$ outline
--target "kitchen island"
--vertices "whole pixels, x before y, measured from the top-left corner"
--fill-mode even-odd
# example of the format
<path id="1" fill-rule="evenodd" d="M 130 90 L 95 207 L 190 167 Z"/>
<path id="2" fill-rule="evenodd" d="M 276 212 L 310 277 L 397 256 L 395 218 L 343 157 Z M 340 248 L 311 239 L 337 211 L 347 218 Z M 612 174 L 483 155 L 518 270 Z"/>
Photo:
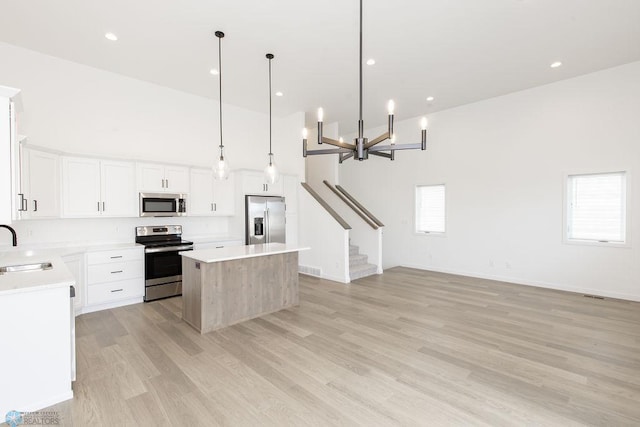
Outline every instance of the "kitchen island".
<path id="1" fill-rule="evenodd" d="M 298 251 L 309 249 L 295 245 L 276 243 L 206 249 L 182 252 L 183 308 L 183 319 L 202 334 L 266 314 L 281 310 L 298 304 Z"/>

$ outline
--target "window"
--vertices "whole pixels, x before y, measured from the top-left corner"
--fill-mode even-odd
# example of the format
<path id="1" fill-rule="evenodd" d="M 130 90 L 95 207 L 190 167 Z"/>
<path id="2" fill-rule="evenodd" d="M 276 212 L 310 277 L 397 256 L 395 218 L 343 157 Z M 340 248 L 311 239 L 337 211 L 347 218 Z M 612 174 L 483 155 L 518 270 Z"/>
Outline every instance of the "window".
<path id="1" fill-rule="evenodd" d="M 621 172 L 612 173 L 577 175 L 569 175 L 567 182 L 567 238 L 571 240 L 579 240 L 605 242 L 624 243 L 626 235 L 626 172 Z"/>
<path id="2" fill-rule="evenodd" d="M 416 232 L 421 233 L 445 233 L 445 184 L 438 185 L 416 186 L 416 218 L 415 220 Z"/>

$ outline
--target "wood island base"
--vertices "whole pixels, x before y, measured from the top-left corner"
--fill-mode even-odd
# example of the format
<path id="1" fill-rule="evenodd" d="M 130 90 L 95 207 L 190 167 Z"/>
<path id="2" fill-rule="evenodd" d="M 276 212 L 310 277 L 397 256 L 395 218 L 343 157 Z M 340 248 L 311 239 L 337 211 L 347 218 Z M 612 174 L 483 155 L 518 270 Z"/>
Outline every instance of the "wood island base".
<path id="1" fill-rule="evenodd" d="M 184 256 L 182 261 L 183 271 L 183 319 L 202 334 L 299 304 L 298 287 L 298 251 L 289 252 L 219 261 L 207 262 Z"/>

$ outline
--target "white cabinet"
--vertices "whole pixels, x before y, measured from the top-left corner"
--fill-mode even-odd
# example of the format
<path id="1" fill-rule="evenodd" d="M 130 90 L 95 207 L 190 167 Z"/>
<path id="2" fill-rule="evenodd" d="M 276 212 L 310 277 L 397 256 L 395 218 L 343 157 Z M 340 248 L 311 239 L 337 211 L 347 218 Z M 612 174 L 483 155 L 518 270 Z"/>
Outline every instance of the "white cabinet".
<path id="1" fill-rule="evenodd" d="M 84 305 L 84 298 L 86 291 L 84 253 L 76 254 L 63 256 L 62 259 L 66 266 L 74 277 L 75 281 L 74 290 L 75 288 L 74 307 L 74 311 L 76 316 L 82 313 L 82 309 Z"/>
<path id="2" fill-rule="evenodd" d="M 20 219 L 39 218 L 56 218 L 60 216 L 60 156 L 56 154 L 20 146 L 20 177 L 18 185 L 18 208 Z"/>
<path id="3" fill-rule="evenodd" d="M 282 178 L 274 184 L 265 184 L 264 173 L 257 171 L 242 171 L 238 174 L 241 181 L 241 186 L 243 195 L 272 195 L 283 196 L 283 183 Z"/>
<path id="4" fill-rule="evenodd" d="M 15 114 L 15 108 L 11 98 L 18 94 L 19 90 L 2 86 L 0 86 L 0 224 L 10 224 L 13 219 L 17 218 L 17 208 L 19 208 L 16 198 L 17 192 L 15 186 L 16 182 L 16 178 L 13 174 L 17 165 Z"/>
<path id="5" fill-rule="evenodd" d="M 133 163 L 129 162 L 113 161 L 73 157 L 63 157 L 63 216 L 68 217 L 137 217 L 137 201 L 135 189 L 135 175 Z"/>
<path id="6" fill-rule="evenodd" d="M 91 252 L 87 253 L 87 271 L 86 304 L 84 312 L 89 312 L 134 303 L 141 302 L 144 295 L 144 254 L 142 246 L 131 248 Z"/>
<path id="7" fill-rule="evenodd" d="M 137 171 L 138 189 L 141 192 L 160 192 L 189 193 L 189 169 L 186 167 L 174 165 L 155 164 L 143 163 L 137 163 L 136 166 Z"/>
<path id="8" fill-rule="evenodd" d="M 190 173 L 190 191 L 188 199 L 189 207 L 187 211 L 189 216 L 232 216 L 235 212 L 235 193 L 234 174 L 232 173 L 227 180 L 214 180 L 211 169 L 197 168 L 191 168 Z"/>
<path id="9" fill-rule="evenodd" d="M 293 175 L 282 175 L 281 179 L 283 182 L 283 194 L 285 198 L 286 206 L 286 210 L 287 214 L 297 214 L 298 210 L 298 192 L 301 185 L 299 180 L 297 176 Z"/>

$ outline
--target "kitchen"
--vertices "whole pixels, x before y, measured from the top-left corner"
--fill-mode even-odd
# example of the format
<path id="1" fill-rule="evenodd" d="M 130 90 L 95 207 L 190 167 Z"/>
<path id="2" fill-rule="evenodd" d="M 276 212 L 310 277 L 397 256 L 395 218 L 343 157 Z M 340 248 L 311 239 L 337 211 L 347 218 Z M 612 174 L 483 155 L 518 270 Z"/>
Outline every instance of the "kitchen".
<path id="1" fill-rule="evenodd" d="M 76 335 L 76 377 L 66 360 L 48 360 L 61 366 L 41 369 L 63 373 L 67 387 L 55 394 L 67 400 L 52 407 L 46 402 L 23 409 L 49 408 L 64 419 L 93 425 L 565 424 L 609 420 L 611 425 L 635 416 L 637 386 L 624 378 L 634 378 L 636 337 L 632 302 L 614 299 L 637 296 L 637 246 L 622 249 L 562 244 L 561 177 L 567 168 L 637 169 L 638 60 L 627 56 L 581 69 L 574 55 L 563 66 L 550 68 L 552 52 L 498 44 L 515 56 L 506 60 L 478 47 L 496 21 L 518 24 L 524 15 L 554 17 L 557 6 L 512 2 L 506 9 L 524 13 L 488 23 L 481 36 L 455 45 L 434 63 L 454 64 L 443 80 L 456 88 L 457 105 L 442 94 L 421 93 L 421 111 L 411 110 L 408 101 L 418 89 L 431 90 L 431 68 L 420 53 L 435 55 L 424 14 L 397 8 L 406 22 L 392 24 L 403 31 L 377 32 L 388 39 L 413 34 L 412 43 L 397 43 L 399 58 L 366 66 L 367 124 L 378 125 L 385 131 L 386 111 L 378 98 L 388 95 L 381 83 L 402 66 L 406 83 L 398 96 L 398 142 L 420 142 L 420 115 L 428 114 L 432 127 L 425 152 L 400 153 L 394 163 L 379 158 L 338 166 L 334 158 L 302 158 L 301 128 L 315 124 L 314 114 L 289 108 L 287 101 L 301 95 L 286 88 L 302 80 L 317 92 L 305 94 L 328 112 L 324 136 L 339 139 L 333 113 L 349 124 L 339 130 L 353 132 L 356 89 L 355 26 L 348 27 L 331 7 L 346 7 L 341 3 L 300 5 L 284 1 L 296 14 L 297 32 L 257 1 L 254 20 L 228 13 L 233 5 L 215 4 L 217 10 L 182 20 L 189 13 L 181 6 L 170 17 L 174 30 L 192 38 L 187 48 L 166 32 L 162 4 L 115 13 L 106 4 L 100 21 L 83 26 L 95 10 L 77 2 L 75 11 L 44 2 L 38 12 L 20 2 L 6 5 L 12 12 L 0 16 L 0 83 L 15 102 L 16 163 L 0 155 L 0 211 L 15 214 L 5 200 L 15 202 L 20 218 L 11 220 L 18 246 L 13 248 L 10 230 L 0 229 L 0 266 L 19 264 L 16 257 L 33 250 L 31 267 L 42 271 L 4 273 L 38 277 L 64 265 L 69 272 L 30 310 L 4 310 L 3 324 L 25 324 L 33 334 L 50 334 L 51 344 L 68 360 L 74 350 L 67 338 Z M 385 221 L 385 254 L 387 267 L 405 266 L 351 285 L 300 275 L 300 306 L 204 335 L 183 320 L 182 298 L 165 298 L 145 303 L 145 248 L 135 242 L 138 226 L 174 235 L 175 243 L 193 242 L 195 251 L 244 245 L 247 227 L 264 235 L 265 218 L 246 224 L 245 195 L 264 195 L 285 198 L 287 240 L 304 242 L 304 234 L 326 219 L 308 216 L 300 183 L 309 180 L 309 163 L 326 160 L 317 178 L 345 184 Z M 448 190 L 463 192 L 447 199 L 448 236 L 418 235 L 413 228 L 413 191 L 418 183 L 450 184 Z M 209 16 L 245 25 L 245 32 L 225 28 L 225 155 L 234 173 L 225 182 L 210 181 L 212 164 L 219 158 L 218 53 Z M 140 194 L 186 194 L 186 216 L 140 217 Z M 270 147 L 265 53 L 270 40 L 306 41 L 297 51 L 274 52 L 273 146 Z M 492 86 L 466 77 L 456 80 L 461 68 L 485 70 L 504 84 L 488 98 L 473 89 Z M 532 41 L 561 40 L 568 35 L 543 19 L 523 22 L 537 29 Z M 593 333 L 609 337 L 610 312 L 624 328 L 608 348 L 607 337 L 593 341 L 584 326 L 606 307 Z M 500 283 L 494 290 L 485 288 L 492 279 L 553 288 L 542 297 L 526 286 L 519 293 Z M 272 151 L 282 176 L 279 183 L 265 188 L 263 170 Z M 541 327 L 531 338 L 545 337 L 545 330 L 577 333 L 537 345 L 517 333 Z M 60 310 L 49 323 L 47 297 L 69 305 L 74 282 L 73 312 Z M 524 309 L 521 313 L 502 313 L 514 300 L 558 301 Z M 442 21 L 450 29 L 468 21 L 448 2 L 439 3 L 452 19 Z M 498 334 L 503 315 L 517 327 L 483 348 L 479 339 Z M 131 40 L 157 36 L 162 42 L 144 55 Z M 4 370 L 28 360 L 19 353 L 0 356 Z M 608 297 L 576 302 L 556 289 Z M 353 44 L 327 42 L 328 34 L 345 40 L 342 29 L 354 30 Z M 624 35 L 601 52 L 635 52 L 624 48 Z M 326 17 L 326 31 L 312 35 L 310 21 Z M 514 224 L 522 211 L 546 222 Z M 600 360 L 614 356 L 622 361 L 611 373 Z M 480 51 L 488 62 L 460 68 Z M 533 74 L 544 77 L 519 87 L 508 85 Z M 312 53 L 296 67 L 284 66 L 301 52 Z M 22 293 L 11 294 L 7 306 L 23 307 Z M 110 19 L 128 22 L 128 32 L 110 28 Z M 331 267 L 348 277 L 349 264 L 330 261 Z M 576 370 L 585 361 L 598 368 L 596 375 Z M 340 248 L 350 247 L 344 229 L 338 230 Z M 43 355 L 38 345 L 24 348 L 28 355 Z M 255 38 L 246 26 L 269 30 Z M 584 30 L 585 51 L 596 51 Z M 589 348 L 565 350 L 582 339 Z M 85 45 L 88 62 L 74 56 Z M 590 21 L 578 11 L 573 25 Z M 549 358 L 550 371 L 540 368 L 540 359 Z M 351 23 L 356 5 L 343 13 Z M 455 293 L 465 286 L 474 287 L 470 294 Z M 637 243 L 637 221 L 629 228 Z M 521 68 L 535 61 L 536 73 Z M 627 34 L 621 21 L 614 34 Z M 117 33 L 117 41 L 105 37 L 107 31 Z M 531 192 L 519 192 L 523 180 Z M 174 87 L 165 83 L 180 74 Z M 20 333 L 5 338 L 15 344 Z"/>
<path id="2" fill-rule="evenodd" d="M 65 75 L 72 80 L 82 75 L 84 81 L 102 83 L 92 88 L 95 96 L 87 101 L 77 84 L 75 94 L 64 95 L 64 107 L 39 118 L 38 109 L 53 94 L 40 90 L 41 78 L 20 73 L 16 82 L 21 91 L 15 95 L 17 112 L 17 169 L 20 217 L 12 225 L 16 231 L 18 247 L 12 250 L 11 234 L 1 240 L 3 265 L 15 261 L 11 254 L 31 249 L 35 256 L 55 256 L 65 263 L 76 280 L 74 304 L 75 315 L 140 302 L 144 299 L 144 256 L 141 247 L 135 248 L 136 227 L 174 225 L 182 226 L 184 238 L 194 242 L 195 249 L 244 244 L 245 219 L 244 194 L 282 195 L 288 201 L 287 230 L 289 241 L 293 242 L 297 237 L 296 202 L 303 162 L 296 151 L 284 148 L 299 143 L 298 137 L 303 118 L 302 113 L 274 121 L 274 153 L 283 152 L 278 158 L 283 178 L 268 190 L 264 190 L 262 169 L 267 150 L 268 115 L 229 106 L 225 112 L 228 157 L 233 159 L 234 173 L 225 182 L 211 182 L 211 165 L 202 161 L 215 158 L 216 138 L 216 102 L 2 44 L 3 58 L 17 52 L 16 62 L 35 60 L 42 67 L 59 70 L 56 80 Z M 139 216 L 139 193 L 170 191 L 187 193 L 190 212 L 185 216 L 168 217 Z M 102 126 L 89 121 L 82 125 L 69 119 L 83 114 L 94 107 L 95 117 L 110 117 L 109 131 L 102 133 Z M 66 138 L 37 137 L 39 130 L 49 126 L 64 134 L 64 127 L 75 128 Z M 194 141 L 194 150 L 170 150 L 173 138 Z M 97 275 L 103 268 L 119 272 L 119 280 L 106 282 Z M 128 102 L 111 111 L 106 101 L 117 94 Z M 159 118 L 166 114 L 173 114 L 175 126 L 158 128 Z M 184 105 L 182 124 L 189 123 L 191 127 L 178 124 L 173 110 L 175 104 Z M 248 141 L 265 141 L 264 150 L 249 150 Z M 134 135 L 143 131 L 154 149 L 150 150 Z M 90 144 L 74 145 L 72 135 L 98 142 Z M 111 255 L 117 259 L 127 261 L 116 265 L 109 262 Z M 116 137 L 119 129 L 134 139 Z M 246 120 L 259 123 L 255 128 L 244 126 Z M 169 178 L 154 179 L 156 173 L 169 174 Z M 151 109 L 156 111 L 141 115 L 137 112 Z M 99 143 L 99 138 L 109 138 L 109 143 Z M 107 263 L 99 259 L 108 253 Z M 161 188 L 166 181 L 172 188 Z M 165 98 L 164 104 L 154 101 Z M 255 155 L 240 154 L 255 151 Z"/>

